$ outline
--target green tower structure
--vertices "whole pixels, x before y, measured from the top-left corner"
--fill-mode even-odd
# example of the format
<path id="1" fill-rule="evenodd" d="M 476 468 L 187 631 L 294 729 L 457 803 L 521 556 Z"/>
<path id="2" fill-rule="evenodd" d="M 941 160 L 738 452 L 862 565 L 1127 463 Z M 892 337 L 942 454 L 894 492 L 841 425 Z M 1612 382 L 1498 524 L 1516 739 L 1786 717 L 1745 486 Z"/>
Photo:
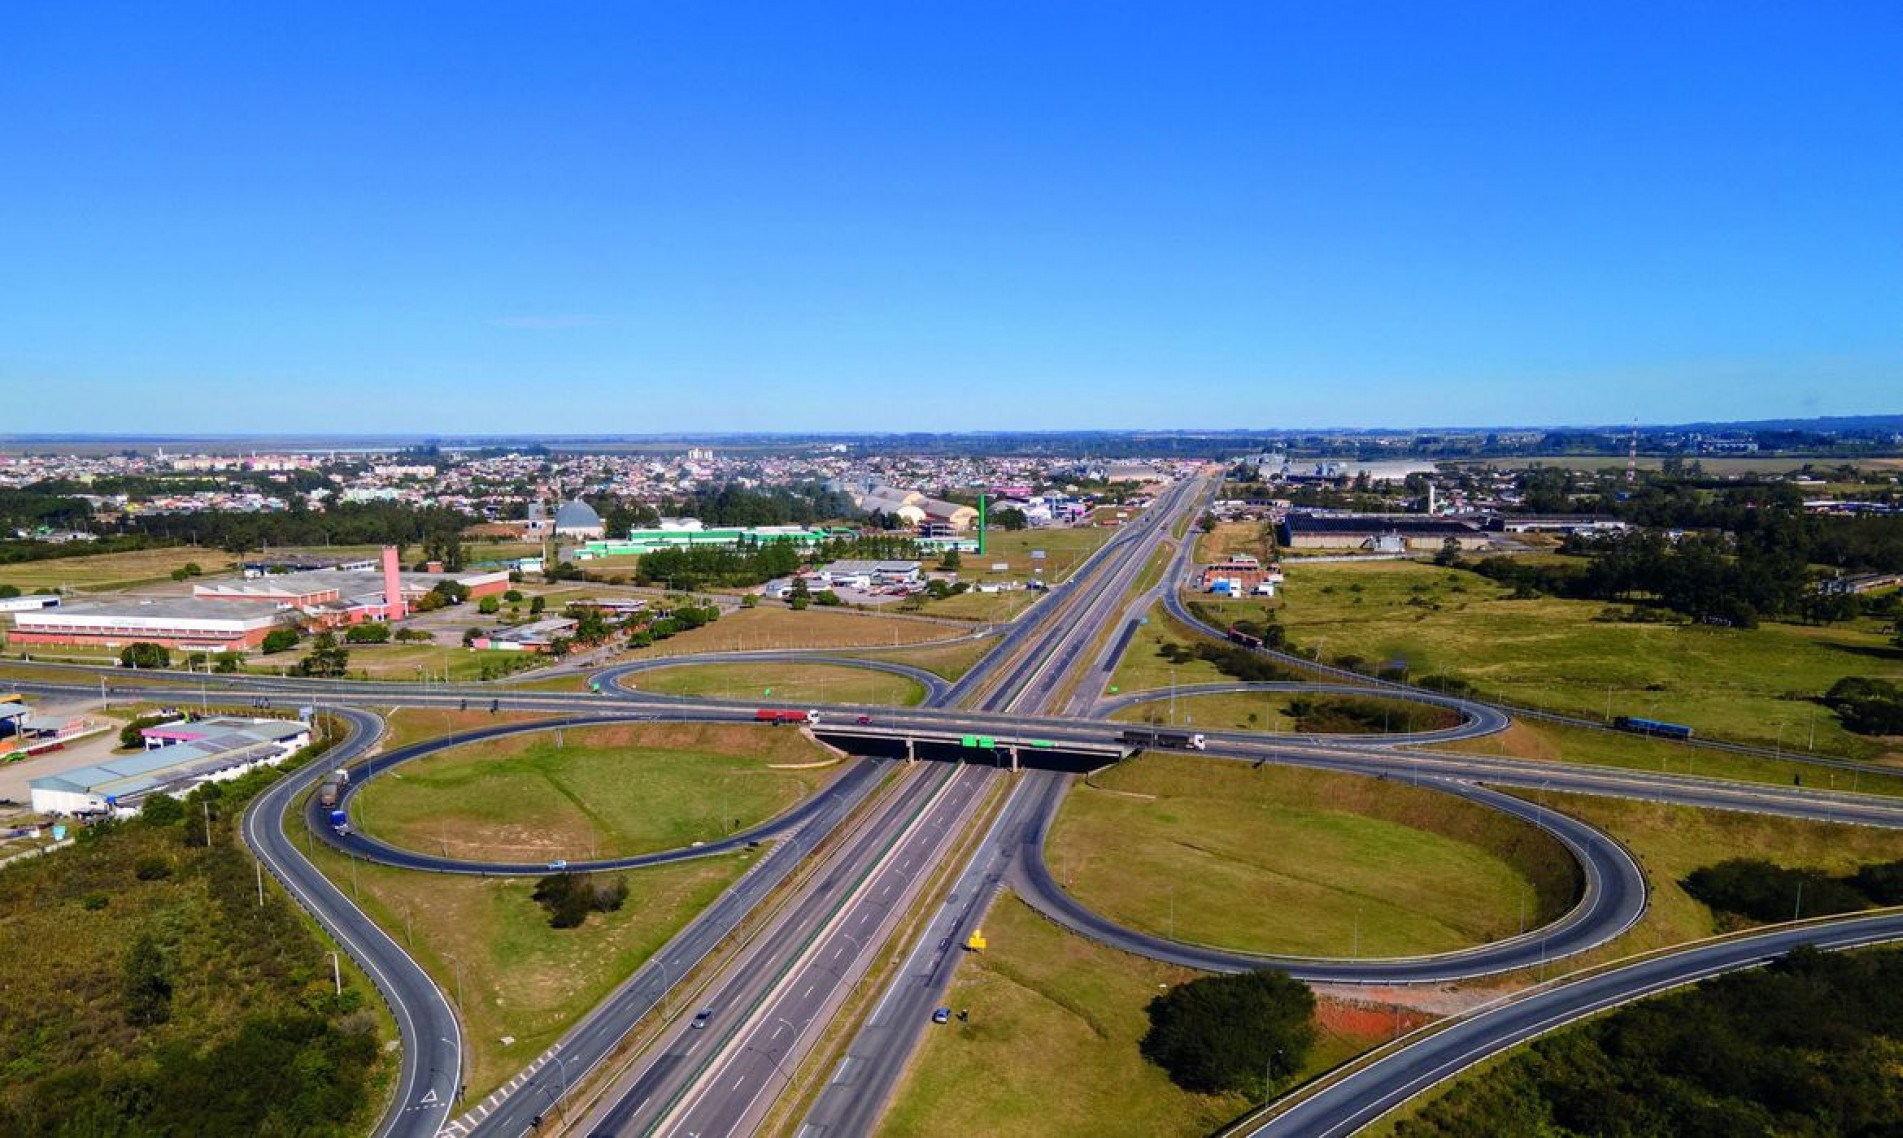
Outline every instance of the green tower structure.
<path id="1" fill-rule="evenodd" d="M 979 544 L 978 551 L 981 556 L 987 552 L 987 495 L 982 493 L 979 495 L 978 512 L 978 538 Z"/>

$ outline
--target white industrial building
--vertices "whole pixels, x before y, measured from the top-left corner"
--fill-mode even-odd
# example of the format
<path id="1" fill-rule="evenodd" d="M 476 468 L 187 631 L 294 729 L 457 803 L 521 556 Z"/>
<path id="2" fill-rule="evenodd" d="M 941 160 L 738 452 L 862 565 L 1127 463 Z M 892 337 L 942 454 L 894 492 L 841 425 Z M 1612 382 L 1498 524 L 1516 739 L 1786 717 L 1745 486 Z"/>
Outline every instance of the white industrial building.
<path id="1" fill-rule="evenodd" d="M 54 815 L 135 814 L 149 795 L 164 794 L 181 797 L 201 783 L 231 780 L 258 767 L 276 765 L 311 742 L 311 725 L 300 721 L 215 718 L 191 722 L 180 720 L 148 731 L 148 745 L 156 739 L 165 744 L 135 754 L 30 780 L 31 806 L 36 813 Z"/>

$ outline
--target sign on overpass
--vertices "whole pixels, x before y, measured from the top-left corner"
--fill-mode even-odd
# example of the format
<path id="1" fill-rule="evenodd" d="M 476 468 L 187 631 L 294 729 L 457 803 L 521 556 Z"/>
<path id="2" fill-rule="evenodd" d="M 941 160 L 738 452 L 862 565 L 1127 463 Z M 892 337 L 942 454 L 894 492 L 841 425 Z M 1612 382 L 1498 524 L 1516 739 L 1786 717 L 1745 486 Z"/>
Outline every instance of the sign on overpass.
<path id="1" fill-rule="evenodd" d="M 919 761 L 958 761 L 1016 769 L 1038 769 L 1077 773 L 1091 772 L 1125 759 L 1132 751 L 1117 742 L 1062 741 L 1026 736 L 1009 736 L 859 725 L 822 725 L 812 729 L 816 739 L 855 755 Z"/>

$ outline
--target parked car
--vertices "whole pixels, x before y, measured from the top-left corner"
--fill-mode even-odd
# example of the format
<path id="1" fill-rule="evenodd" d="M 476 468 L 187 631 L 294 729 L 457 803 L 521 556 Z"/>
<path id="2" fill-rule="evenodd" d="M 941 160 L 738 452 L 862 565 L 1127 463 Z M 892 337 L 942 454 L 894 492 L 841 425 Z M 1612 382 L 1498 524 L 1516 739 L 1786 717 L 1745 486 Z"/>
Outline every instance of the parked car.
<path id="1" fill-rule="evenodd" d="M 939 1007 L 932 1014 L 932 1022 L 936 1024 L 945 1024 L 949 1022 L 952 1013 L 950 1007 Z"/>

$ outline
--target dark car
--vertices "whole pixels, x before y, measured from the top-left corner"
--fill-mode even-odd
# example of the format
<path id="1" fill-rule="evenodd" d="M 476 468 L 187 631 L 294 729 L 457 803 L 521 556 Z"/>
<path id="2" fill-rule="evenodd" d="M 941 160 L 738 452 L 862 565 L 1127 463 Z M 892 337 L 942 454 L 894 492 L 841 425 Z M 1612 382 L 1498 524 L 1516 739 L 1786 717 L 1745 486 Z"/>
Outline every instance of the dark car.
<path id="1" fill-rule="evenodd" d="M 873 721 L 870 715 L 861 714 L 857 717 L 856 722 L 859 725 L 870 725 Z"/>
<path id="2" fill-rule="evenodd" d="M 932 1022 L 936 1024 L 945 1024 L 949 1022 L 952 1013 L 950 1007 L 939 1007 L 932 1014 Z"/>
<path id="3" fill-rule="evenodd" d="M 691 1022 L 691 1028 L 696 1030 L 706 1028 L 714 1013 L 713 1008 L 705 1008 L 696 1014 Z"/>

